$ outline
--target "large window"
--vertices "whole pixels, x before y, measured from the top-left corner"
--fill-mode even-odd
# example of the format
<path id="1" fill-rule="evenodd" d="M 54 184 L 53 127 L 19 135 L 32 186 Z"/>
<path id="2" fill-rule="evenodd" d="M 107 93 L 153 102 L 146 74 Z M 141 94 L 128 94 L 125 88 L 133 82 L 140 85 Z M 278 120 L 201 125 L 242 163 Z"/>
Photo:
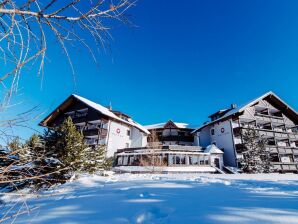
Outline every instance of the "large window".
<path id="1" fill-rule="evenodd" d="M 186 155 L 170 155 L 170 162 L 173 162 L 169 164 L 172 165 L 170 164 L 176 165 L 185 165 L 186 163 Z"/>
<path id="2" fill-rule="evenodd" d="M 118 157 L 117 161 L 117 165 L 122 165 L 122 160 L 124 159 L 120 156 L 121 157 Z"/>
<path id="3" fill-rule="evenodd" d="M 189 155 L 189 164 L 192 165 L 199 165 L 199 157 L 195 155 L 191 155 L 190 157 Z"/>

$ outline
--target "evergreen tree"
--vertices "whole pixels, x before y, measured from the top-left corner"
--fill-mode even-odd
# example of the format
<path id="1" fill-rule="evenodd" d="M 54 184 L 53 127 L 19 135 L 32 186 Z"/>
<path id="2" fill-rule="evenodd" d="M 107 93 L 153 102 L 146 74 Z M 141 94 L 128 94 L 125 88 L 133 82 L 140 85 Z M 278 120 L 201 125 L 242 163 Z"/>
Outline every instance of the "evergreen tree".
<path id="1" fill-rule="evenodd" d="M 105 165 L 106 160 L 105 158 L 106 150 L 106 146 L 102 145 L 98 145 L 94 147 L 86 147 L 83 153 L 83 162 L 82 171 L 93 173 L 101 169 L 105 169 L 106 168 Z"/>
<path id="2" fill-rule="evenodd" d="M 272 172 L 272 166 L 270 163 L 271 158 L 270 153 L 266 148 L 267 143 L 266 139 L 259 135 L 259 134 L 255 129 L 251 128 L 246 130 L 243 134 L 244 148 L 243 155 L 242 168 L 244 172 L 251 173 L 267 173 Z"/>
<path id="3" fill-rule="evenodd" d="M 25 144 L 21 143 L 20 139 L 16 138 L 11 141 L 8 145 L 9 150 L 8 153 L 0 149 L 0 155 L 5 154 L 9 160 L 12 154 L 15 158 L 8 162 L 13 162 L 14 169 L 5 171 L 2 180 L 14 180 L 11 184 L 11 189 L 21 188 L 29 186 L 36 188 L 47 187 L 56 183 L 65 183 L 76 171 L 93 173 L 99 170 L 110 168 L 113 160 L 111 159 L 105 160 L 106 146 L 101 146 L 91 147 L 85 144 L 83 134 L 77 130 L 70 117 L 68 118 L 55 130 L 47 130 L 43 136 L 33 135 L 27 140 Z M 2 161 L 3 166 L 7 166 L 7 161 Z"/>
<path id="4" fill-rule="evenodd" d="M 62 163 L 64 166 L 68 167 L 72 170 L 78 170 L 81 168 L 83 161 L 83 152 L 86 147 L 87 147 L 85 143 L 84 142 L 84 137 L 82 133 L 78 131 L 76 127 L 73 123 L 71 118 L 69 116 L 62 124 L 59 128 L 58 131 L 57 147 L 59 150 L 58 154 L 58 158 Z"/>
<path id="5" fill-rule="evenodd" d="M 84 141 L 84 137 L 82 133 L 77 130 L 70 117 L 68 117 L 58 128 L 57 130 L 52 131 L 50 130 L 45 133 L 44 140 L 45 138 L 46 155 L 49 161 L 52 166 L 56 166 L 60 169 L 63 168 L 64 172 L 60 172 L 63 175 L 69 176 L 67 174 L 71 175 L 75 171 L 81 170 L 83 163 L 83 152 L 87 147 Z"/>
<path id="6" fill-rule="evenodd" d="M 70 175 L 76 171 L 91 172 L 91 173 L 103 168 L 107 165 L 105 160 L 106 146 L 99 146 L 91 147 L 85 144 L 84 137 L 82 132 L 78 131 L 76 127 L 73 123 L 71 118 L 69 116 L 61 125 L 56 131 L 48 131 L 45 136 L 47 155 L 48 157 L 55 158 L 60 162 L 59 167 L 65 169 L 66 167 L 68 171 L 64 172 L 65 177 Z"/>
<path id="7" fill-rule="evenodd" d="M 26 146 L 29 151 L 33 161 L 41 160 L 44 159 L 45 151 L 45 146 L 41 136 L 37 135 L 38 134 L 34 134 L 26 141 L 25 148 Z"/>

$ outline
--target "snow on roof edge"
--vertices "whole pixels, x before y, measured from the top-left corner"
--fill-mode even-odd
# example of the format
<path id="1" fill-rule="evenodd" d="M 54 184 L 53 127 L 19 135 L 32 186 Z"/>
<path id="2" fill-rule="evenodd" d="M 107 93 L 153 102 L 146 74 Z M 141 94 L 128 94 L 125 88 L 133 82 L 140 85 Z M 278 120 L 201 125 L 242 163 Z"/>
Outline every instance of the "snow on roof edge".
<path id="1" fill-rule="evenodd" d="M 140 130 L 147 134 L 150 134 L 150 132 L 144 127 L 138 123 L 132 120 L 133 121 L 127 121 L 117 116 L 113 113 L 107 108 L 101 105 L 83 97 L 79 96 L 75 94 L 72 94 L 72 96 L 83 102 L 101 113 L 107 116 L 115 119 L 122 122 L 135 127 Z"/>
<path id="2" fill-rule="evenodd" d="M 291 110 L 297 113 L 294 109 L 290 107 L 287 103 L 277 96 L 273 91 L 269 91 L 259 97 L 252 100 L 245 104 L 242 104 L 241 106 L 234 109 L 233 109 L 226 114 L 224 116 L 217 119 L 213 121 L 207 122 L 209 123 L 204 124 L 197 128 L 193 131 L 190 133 L 194 133 L 201 129 L 210 124 L 215 123 L 236 113 L 244 111 L 246 108 L 261 100 L 270 95 L 272 95 L 282 102 L 284 104 Z"/>
<path id="3" fill-rule="evenodd" d="M 145 128 L 148 129 L 156 129 L 163 128 L 169 121 L 166 122 L 153 124 L 148 125 L 144 125 Z M 182 129 L 183 128 L 188 128 L 192 129 L 190 124 L 187 123 L 177 122 L 172 121 L 177 127 Z"/>

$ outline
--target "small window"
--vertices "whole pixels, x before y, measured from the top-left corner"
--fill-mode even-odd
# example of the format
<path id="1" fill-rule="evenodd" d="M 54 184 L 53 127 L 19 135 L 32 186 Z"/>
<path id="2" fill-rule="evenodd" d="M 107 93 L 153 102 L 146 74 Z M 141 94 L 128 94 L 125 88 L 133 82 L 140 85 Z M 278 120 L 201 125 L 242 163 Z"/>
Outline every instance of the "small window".
<path id="1" fill-rule="evenodd" d="M 126 143 L 126 148 L 129 148 L 129 143 Z"/>
<path id="2" fill-rule="evenodd" d="M 213 129 L 211 129 L 211 135 L 214 135 L 215 134 L 215 130 Z"/>
<path id="3" fill-rule="evenodd" d="M 127 136 L 130 136 L 131 132 L 130 130 L 127 130 Z"/>

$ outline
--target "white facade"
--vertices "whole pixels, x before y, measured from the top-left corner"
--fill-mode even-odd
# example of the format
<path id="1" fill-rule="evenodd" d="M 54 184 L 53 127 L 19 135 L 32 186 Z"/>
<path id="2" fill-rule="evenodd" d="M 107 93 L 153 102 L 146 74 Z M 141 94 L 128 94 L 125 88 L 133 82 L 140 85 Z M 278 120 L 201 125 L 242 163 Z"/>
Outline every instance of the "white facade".
<path id="1" fill-rule="evenodd" d="M 238 108 L 231 107 L 230 109 L 225 110 L 221 110 L 210 116 L 211 121 L 194 131 L 194 144 L 197 144 L 203 147 L 206 147 L 211 144 L 215 144 L 220 149 L 224 152 L 223 158 L 225 166 L 229 166 L 236 167 L 240 164 L 243 157 L 242 153 L 245 148 L 243 137 L 243 133 L 248 129 L 255 129 L 258 134 L 267 140 L 266 149 L 270 151 L 272 159 L 270 161 L 276 170 L 285 172 L 298 170 L 298 165 L 296 160 L 298 151 L 297 113 L 288 105 L 272 92 L 268 92 L 262 96 Z"/>
<path id="2" fill-rule="evenodd" d="M 131 127 L 125 124 L 123 124 L 113 121 L 109 121 L 109 126 L 107 140 L 107 157 L 112 157 L 117 150 L 118 149 L 137 147 L 145 147 L 147 144 L 147 135 L 136 128 L 135 127 Z"/>
<path id="3" fill-rule="evenodd" d="M 222 122 L 220 121 L 211 125 L 205 127 L 198 133 L 195 134 L 199 136 L 199 143 L 200 143 L 202 147 L 206 147 L 209 145 L 213 144 L 215 145 L 224 152 L 223 158 L 224 160 L 224 164 L 228 166 L 237 166 L 235 150 L 233 136 L 233 131 L 231 123 L 231 119 Z"/>

